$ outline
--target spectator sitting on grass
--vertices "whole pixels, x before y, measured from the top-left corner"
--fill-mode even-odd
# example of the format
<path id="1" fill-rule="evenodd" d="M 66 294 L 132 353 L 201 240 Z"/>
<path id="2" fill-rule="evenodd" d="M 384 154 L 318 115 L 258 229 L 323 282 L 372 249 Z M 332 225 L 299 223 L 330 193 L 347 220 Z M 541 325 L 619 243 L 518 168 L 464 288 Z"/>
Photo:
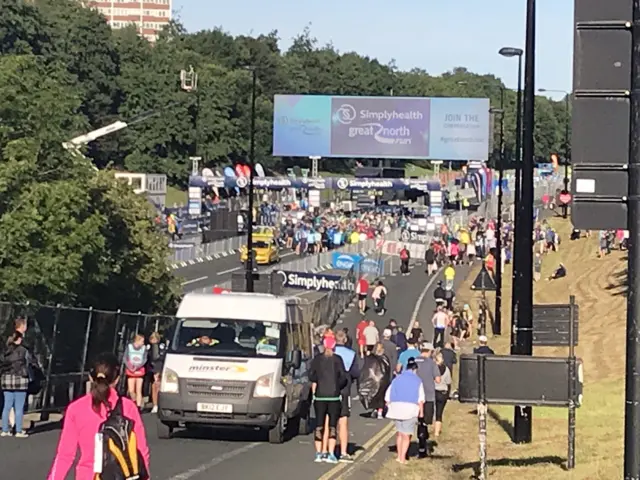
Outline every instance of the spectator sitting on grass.
<path id="1" fill-rule="evenodd" d="M 548 281 L 562 278 L 566 276 L 567 275 L 567 271 L 565 266 L 561 263 L 560 263 L 558 267 L 551 276 L 547 278 Z"/>

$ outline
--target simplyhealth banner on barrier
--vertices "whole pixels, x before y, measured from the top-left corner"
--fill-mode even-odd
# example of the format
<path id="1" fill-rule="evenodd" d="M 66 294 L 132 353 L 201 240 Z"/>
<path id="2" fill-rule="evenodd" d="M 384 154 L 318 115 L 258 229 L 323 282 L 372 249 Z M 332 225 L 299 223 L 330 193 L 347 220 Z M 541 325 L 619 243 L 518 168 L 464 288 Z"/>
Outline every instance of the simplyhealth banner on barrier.
<path id="1" fill-rule="evenodd" d="M 477 98 L 364 97 L 311 95 L 276 95 L 274 101 L 273 155 L 297 157 L 317 156 L 324 157 L 365 157 L 444 160 L 487 160 L 489 145 L 489 99 Z"/>
<path id="2" fill-rule="evenodd" d="M 277 272 L 282 278 L 284 288 L 301 289 L 312 291 L 328 291 L 335 290 L 348 291 L 355 290 L 355 284 L 344 277 L 336 275 L 332 275 L 318 274 L 303 272 L 285 271 L 281 270 Z"/>

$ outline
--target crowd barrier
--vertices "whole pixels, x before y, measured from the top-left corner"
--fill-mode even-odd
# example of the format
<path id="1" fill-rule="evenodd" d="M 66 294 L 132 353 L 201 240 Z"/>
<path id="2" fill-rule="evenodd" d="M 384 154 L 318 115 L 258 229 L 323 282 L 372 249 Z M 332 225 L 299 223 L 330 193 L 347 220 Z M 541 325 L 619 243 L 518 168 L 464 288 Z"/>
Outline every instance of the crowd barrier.
<path id="1" fill-rule="evenodd" d="M 238 251 L 246 240 L 246 235 L 227 238 L 208 243 L 204 243 L 188 248 L 184 248 L 172 249 L 169 260 L 169 264 L 176 268 L 183 267 L 198 260 L 203 259 L 209 260 Z"/>

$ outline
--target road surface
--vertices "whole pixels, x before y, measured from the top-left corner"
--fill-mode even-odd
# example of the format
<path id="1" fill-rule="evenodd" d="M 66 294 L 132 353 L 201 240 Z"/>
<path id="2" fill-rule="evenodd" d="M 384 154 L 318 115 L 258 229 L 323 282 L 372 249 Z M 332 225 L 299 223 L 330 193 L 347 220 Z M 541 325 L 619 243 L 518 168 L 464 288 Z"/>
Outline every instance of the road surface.
<path id="1" fill-rule="evenodd" d="M 374 453 L 387 439 L 389 421 L 366 418 L 359 402 L 354 400 L 350 427 L 352 448 L 360 459 L 352 466 L 345 464 L 331 465 L 313 463 L 313 435 L 295 437 L 281 445 L 271 445 L 265 441 L 264 435 L 255 431 L 206 431 L 190 436 L 180 433 L 172 440 L 157 440 L 154 415 L 148 414 L 144 416 L 151 451 L 153 480 L 207 480 L 266 479 L 327 480 L 336 478 L 345 473 L 356 474 L 370 450 Z M 44 479 L 53 458 L 60 431 L 51 426 L 43 425 L 45 430 L 34 434 L 27 439 L 0 438 L 0 462 L 4 471 L 11 472 L 12 480 L 25 480 Z M 391 276 L 385 280 L 389 293 L 387 300 L 388 313 L 378 321 L 381 329 L 393 317 L 401 324 L 407 328 L 412 317 L 416 314 L 426 331 L 434 307 L 432 293 L 436 283 L 425 275 L 422 266 L 416 266 L 409 276 Z M 361 317 L 354 308 L 343 317 L 339 327 L 347 327 L 352 333 Z M 312 297 L 319 293 L 304 293 Z M 379 317 L 371 315 L 377 322 Z"/>

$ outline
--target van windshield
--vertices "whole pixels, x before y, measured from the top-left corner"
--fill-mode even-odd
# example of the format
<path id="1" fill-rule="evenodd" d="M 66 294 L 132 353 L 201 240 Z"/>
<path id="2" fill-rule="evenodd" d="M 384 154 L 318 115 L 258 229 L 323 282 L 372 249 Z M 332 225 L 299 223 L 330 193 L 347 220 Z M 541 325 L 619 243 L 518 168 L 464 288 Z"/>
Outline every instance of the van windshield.
<path id="1" fill-rule="evenodd" d="M 281 325 L 277 323 L 267 322 L 226 319 L 181 319 L 178 324 L 169 349 L 171 353 L 190 354 L 204 356 L 225 356 L 249 358 L 262 357 L 276 357 L 281 356 Z"/>

